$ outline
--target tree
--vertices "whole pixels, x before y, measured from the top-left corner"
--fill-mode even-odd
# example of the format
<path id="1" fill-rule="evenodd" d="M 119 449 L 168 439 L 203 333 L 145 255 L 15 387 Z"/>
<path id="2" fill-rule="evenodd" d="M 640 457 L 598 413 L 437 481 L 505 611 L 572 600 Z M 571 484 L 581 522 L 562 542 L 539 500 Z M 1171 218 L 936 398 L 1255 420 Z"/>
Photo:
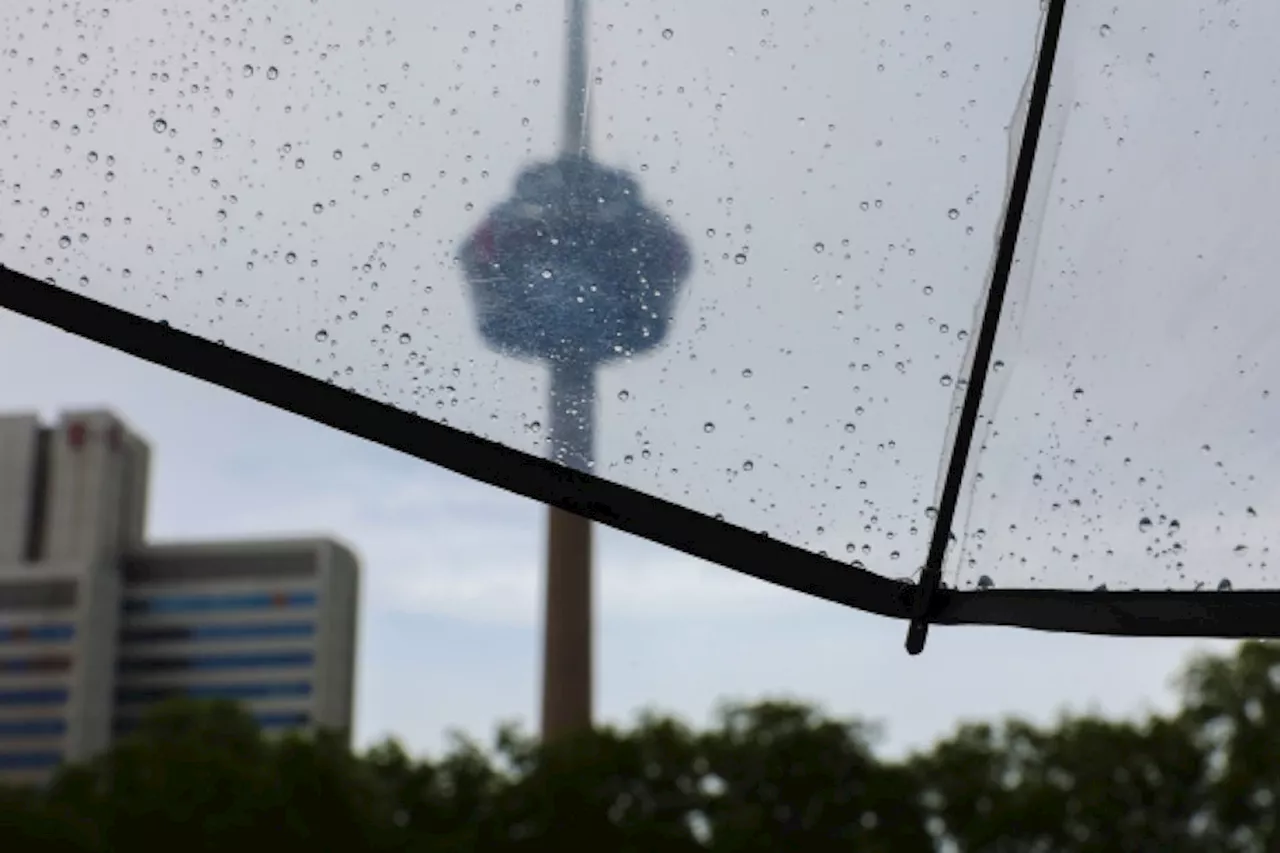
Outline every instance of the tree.
<path id="1" fill-rule="evenodd" d="M 1272 853 L 1280 849 L 1280 644 L 1265 642 L 1243 642 L 1234 657 L 1200 655 L 1189 664 L 1181 680 L 1183 707 L 1179 716 L 1194 732 L 1209 768 L 1209 828 L 1219 839 L 1223 853 Z"/>
<path id="2" fill-rule="evenodd" d="M 94 822 L 81 810 L 50 799 L 33 790 L 18 788 L 0 788 L 0 850 L 28 853 L 97 853 L 103 849 L 102 840 Z"/>
<path id="3" fill-rule="evenodd" d="M 28 813 L 28 825 L 46 815 L 75 815 L 94 831 L 89 835 L 104 851 L 164 849 L 223 851 L 264 847 L 282 851 L 314 851 L 318 846 L 352 850 L 375 850 L 385 843 L 384 803 L 374 776 L 348 749 L 337 734 L 290 735 L 278 740 L 265 739 L 253 719 L 235 703 L 175 701 L 159 707 L 133 732 L 96 761 L 63 769 L 39 801 L 47 811 Z M 91 844 L 76 849 L 99 849 Z M 25 844 L 11 849 L 32 849 Z"/>
<path id="4" fill-rule="evenodd" d="M 264 815 L 264 804 L 271 799 L 273 777 L 270 750 L 251 717 L 231 703 L 195 703 L 178 700 L 158 707 L 135 733 L 121 740 L 110 752 L 88 766 L 88 778 L 77 786 L 93 795 L 87 805 L 110 850 L 176 849 L 220 853 L 247 845 L 256 846 L 270 826 Z"/>
<path id="5" fill-rule="evenodd" d="M 340 733 L 323 731 L 313 734 L 288 734 L 271 746 L 268 790 L 259 806 L 259 816 L 269 821 L 258 844 L 272 838 L 270 849 L 284 853 L 313 853 L 318 849 L 369 851 L 392 848 L 394 839 L 392 802 L 372 767 L 352 754 Z"/>
<path id="6" fill-rule="evenodd" d="M 674 720 L 649 714 L 630 733 L 607 727 L 544 747 L 508 728 L 498 737 L 498 754 L 512 771 L 512 781 L 501 789 L 482 850 L 550 851 L 604 849 L 626 853 L 659 849 L 676 853 L 702 850 L 693 822 L 699 800 L 696 777 L 696 739 L 688 729 Z"/>
<path id="7" fill-rule="evenodd" d="M 1212 839 L 1201 833 L 1207 789 L 1206 765 L 1191 728 L 1179 721 L 1152 717 L 1141 723 L 1107 721 L 1091 717 L 1064 717 L 1054 729 L 1040 729 L 1019 721 L 967 725 L 913 762 L 926 804 L 935 817 L 935 833 L 955 845 L 958 851 L 1089 853 L 1151 849 L 1174 853 L 1215 850 Z"/>
<path id="8" fill-rule="evenodd" d="M 903 768 L 885 765 L 875 758 L 870 745 L 875 730 L 861 722 L 824 720 L 814 708 L 792 702 L 765 702 L 756 705 L 727 705 L 720 713 L 719 726 L 702 737 L 701 749 L 705 762 L 706 817 L 711 850 L 738 853 L 787 849 L 810 851 L 933 851 L 925 815 L 913 776 Z"/>
<path id="9" fill-rule="evenodd" d="M 385 798 L 391 828 L 389 833 L 394 849 L 414 853 L 429 851 L 456 853 L 481 849 L 478 845 L 484 832 L 493 825 L 493 804 L 505 782 L 489 757 L 475 744 L 465 738 L 455 737 L 451 751 L 438 763 L 411 759 L 397 741 L 389 740 L 371 749 L 363 762 Z"/>
<path id="10" fill-rule="evenodd" d="M 650 712 L 629 728 L 607 727 L 548 746 L 504 726 L 489 750 L 460 736 L 439 760 L 415 759 L 393 740 L 356 756 L 337 732 L 264 737 L 247 713 L 231 704 L 177 702 L 158 709 L 139 730 L 94 762 L 63 768 L 43 791 L 0 790 L 0 849 L 52 853 L 101 853 L 153 849 L 212 852 L 262 846 L 288 853 L 330 848 L 361 853 L 547 853 L 581 849 L 686 853 L 754 853 L 765 850 L 972 853 L 1103 853 L 1156 850 L 1166 853 L 1280 853 L 1280 645 L 1246 642 L 1231 656 L 1202 656 L 1190 662 L 1180 682 L 1182 706 L 1176 713 L 1123 721 L 1068 714 L 1047 727 L 1013 719 L 963 725 L 929 750 L 894 763 L 875 755 L 875 728 L 861 721 L 833 719 L 804 704 L 781 701 L 728 705 L 705 732 Z"/>

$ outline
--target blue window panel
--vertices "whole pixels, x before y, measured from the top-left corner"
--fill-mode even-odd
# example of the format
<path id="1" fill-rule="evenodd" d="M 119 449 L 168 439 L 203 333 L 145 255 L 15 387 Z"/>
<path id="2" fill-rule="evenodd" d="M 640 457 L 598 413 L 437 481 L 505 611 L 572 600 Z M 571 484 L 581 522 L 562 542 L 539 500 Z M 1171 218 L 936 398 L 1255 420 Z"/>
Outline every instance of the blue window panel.
<path id="1" fill-rule="evenodd" d="M 211 670 L 247 667 L 265 667 L 310 666 L 314 661 L 314 654 L 310 652 L 283 652 L 246 655 L 196 656 L 190 657 L 191 668 L 198 670 Z"/>
<path id="2" fill-rule="evenodd" d="M 75 627 L 71 624 L 53 624 L 49 625 L 23 626 L 0 626 L 0 642 L 51 642 L 66 641 L 72 639 L 75 633 Z"/>
<path id="3" fill-rule="evenodd" d="M 60 656 L 28 657 L 22 658 L 0 659 L 0 673 L 10 674 L 17 673 L 40 673 L 63 672 L 68 671 L 71 667 L 71 660 L 69 656 Z"/>
<path id="4" fill-rule="evenodd" d="M 306 682 L 289 683 L 192 685 L 184 687 L 127 688 L 116 692 L 120 702 L 145 702 L 158 701 L 177 696 L 186 696 L 199 699 L 251 700 L 255 699 L 286 698 L 309 696 L 312 689 L 311 684 Z"/>
<path id="5" fill-rule="evenodd" d="M 66 733 L 66 722 L 61 719 L 38 719 L 36 720 L 0 720 L 0 738 L 34 737 L 43 736 L 58 736 Z"/>
<path id="6" fill-rule="evenodd" d="M 275 639 L 308 638 L 315 635 L 315 625 L 308 623 L 291 624 L 231 625 L 213 625 L 193 628 L 192 640 L 255 639 Z"/>
<path id="7" fill-rule="evenodd" d="M 314 661 L 314 654 L 310 652 L 265 652 L 260 653 L 209 655 L 197 655 L 181 657 L 155 658 L 134 658 L 122 660 L 120 664 L 121 671 L 137 672 L 180 671 L 214 671 L 218 670 L 310 666 Z"/>
<path id="8" fill-rule="evenodd" d="M 313 592 L 287 592 L 283 593 L 244 593 L 201 595 L 169 595 L 127 599 L 124 604 L 125 612 L 160 614 L 263 610 L 314 607 L 319 597 Z"/>
<path id="9" fill-rule="evenodd" d="M 315 636 L 315 625 L 308 623 L 265 623 L 248 625 L 218 624 L 195 626 L 163 626 L 127 629 L 120 635 L 124 642 L 134 643 L 151 642 L 295 639 L 309 638 Z"/>
<path id="10" fill-rule="evenodd" d="M 276 713 L 264 713 L 254 715 L 255 720 L 263 729 L 273 729 L 306 726 L 311 721 L 308 714 L 304 712 L 278 712 Z"/>
<path id="11" fill-rule="evenodd" d="M 37 688 L 35 689 L 20 689 L 0 690 L 0 706 L 35 706 L 64 704 L 68 699 L 68 690 L 64 688 Z"/>
<path id="12" fill-rule="evenodd" d="M 0 752 L 0 770 L 32 770 L 47 769 L 55 767 L 61 763 L 62 757 L 60 753 L 51 751 L 26 751 L 22 752 Z"/>

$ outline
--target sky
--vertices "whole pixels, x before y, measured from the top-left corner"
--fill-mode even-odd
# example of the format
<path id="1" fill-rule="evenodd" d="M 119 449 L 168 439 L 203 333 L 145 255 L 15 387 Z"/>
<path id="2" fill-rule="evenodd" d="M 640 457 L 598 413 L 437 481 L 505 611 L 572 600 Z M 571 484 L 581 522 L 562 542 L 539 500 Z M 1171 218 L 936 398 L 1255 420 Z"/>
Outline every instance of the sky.
<path id="1" fill-rule="evenodd" d="M 895 578 L 919 569 L 966 363 L 990 277 L 1042 12 L 1023 0 L 769 3 L 637 1 L 593 4 L 589 105 L 593 156 L 636 175 L 645 199 L 689 239 L 694 270 L 678 296 L 666 347 L 600 371 L 595 471 L 601 476 Z M 554 156 L 559 134 L 562 8 L 559 0 L 189 5 L 123 0 L 0 9 L 0 211 L 0 260 L 12 268 L 531 453 L 545 452 L 545 369 L 486 350 L 453 253 L 528 163 Z M 1267 40 L 1280 10 L 1080 0 L 1071 4 L 984 407 L 947 574 L 953 585 L 1143 588 L 1270 584 L 1270 518 L 1280 511 L 1271 381 L 1280 371 L 1271 273 L 1280 261 L 1266 212 L 1280 180 L 1280 117 L 1267 89 L 1280 72 Z M 534 504 L 189 380 L 7 317 L 1 342 L 8 360 L 0 398 L 7 408 L 109 404 L 158 447 L 152 533 L 159 538 L 329 531 L 355 544 L 367 565 L 358 732 L 365 741 L 390 731 L 432 749 L 450 725 L 485 733 L 497 719 L 529 716 L 536 680 L 541 512 Z M 651 704 L 702 720 L 718 697 L 792 693 L 887 722 L 892 750 L 926 743 L 965 716 L 1017 712 L 1043 717 L 1065 703 L 1122 711 L 1167 700 L 1164 685 L 1189 643 L 1048 636 L 973 628 L 939 631 L 923 659 L 902 654 L 903 626 L 800 597 L 614 532 L 601 536 L 600 711 L 615 720 Z"/>

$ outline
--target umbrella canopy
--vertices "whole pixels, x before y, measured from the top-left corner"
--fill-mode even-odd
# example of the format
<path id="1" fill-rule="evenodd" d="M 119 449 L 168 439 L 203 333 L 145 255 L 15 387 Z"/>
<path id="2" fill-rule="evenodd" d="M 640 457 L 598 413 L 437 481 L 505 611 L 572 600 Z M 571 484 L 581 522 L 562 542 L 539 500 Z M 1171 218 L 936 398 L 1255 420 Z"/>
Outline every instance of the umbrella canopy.
<path id="1" fill-rule="evenodd" d="M 929 623 L 991 623 L 1095 633 L 1242 636 L 1280 635 L 1280 582 L 1269 565 L 1277 498 L 1280 344 L 1272 331 L 1280 300 L 1268 283 L 1280 246 L 1267 235 L 1280 155 L 1278 8 L 1157 2 L 971 0 L 879 3 L 602 3 L 592 14 L 582 162 L 563 150 L 561 3 L 427 4 L 397 0 L 187 9 L 138 0 L 126 6 L 8 6 L 0 11 L 0 264 L 0 305 L 458 471 L 805 593 L 910 621 L 915 652 Z M 594 441 L 587 459 L 547 459 L 548 390 L 556 362 L 596 369 Z"/>

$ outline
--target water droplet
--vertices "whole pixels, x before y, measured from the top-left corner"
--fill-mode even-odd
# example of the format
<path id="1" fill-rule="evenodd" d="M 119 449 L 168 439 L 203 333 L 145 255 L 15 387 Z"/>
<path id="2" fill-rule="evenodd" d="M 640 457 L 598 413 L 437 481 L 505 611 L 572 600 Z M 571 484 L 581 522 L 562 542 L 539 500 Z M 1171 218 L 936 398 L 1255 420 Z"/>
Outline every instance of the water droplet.
<path id="1" fill-rule="evenodd" d="M 960 214 L 957 208 L 953 208 L 948 210 L 947 214 L 949 219 L 954 220 L 958 219 Z"/>
<path id="2" fill-rule="evenodd" d="M 541 423 L 535 420 L 530 423 L 528 427 L 530 431 L 536 433 L 540 432 L 541 428 Z"/>
<path id="3" fill-rule="evenodd" d="M 242 69 L 242 73 L 245 78 L 248 78 L 252 76 L 254 72 L 253 66 L 249 64 L 245 64 Z"/>
<path id="4" fill-rule="evenodd" d="M 851 434 L 856 431 L 856 426 L 853 422 L 849 422 L 844 425 L 844 431 Z"/>
<path id="5" fill-rule="evenodd" d="M 706 422 L 703 428 L 705 433 L 709 434 L 715 432 L 715 424 L 712 422 Z"/>
<path id="6" fill-rule="evenodd" d="M 949 374 L 945 374 L 939 378 L 940 384 L 944 387 L 949 387 L 953 384 L 953 379 Z"/>
<path id="7" fill-rule="evenodd" d="M 544 269 L 541 273 L 541 277 L 544 279 L 550 279 L 554 276 L 550 269 Z"/>
<path id="8" fill-rule="evenodd" d="M 332 156 L 334 160 L 341 160 L 343 156 L 341 149 L 335 149 Z"/>
<path id="9" fill-rule="evenodd" d="M 1248 517 L 1253 518 L 1257 517 L 1257 513 L 1255 509 L 1251 506 L 1246 508 L 1246 513 Z"/>
<path id="10" fill-rule="evenodd" d="M 322 328 L 315 333 L 315 340 L 322 343 L 328 340 L 329 336 L 328 332 Z"/>
<path id="11" fill-rule="evenodd" d="M 1223 578 L 1217 586 L 1217 591 L 1222 592 L 1228 592 L 1232 591 L 1232 585 L 1229 579 Z"/>
<path id="12" fill-rule="evenodd" d="M 1110 34 L 1111 30 L 1110 25 L 1103 23 L 1099 28 L 1099 32 L 1100 36 L 1105 38 Z"/>
<path id="13" fill-rule="evenodd" d="M 1076 388 L 1073 392 L 1073 399 L 1080 399 L 1084 393 L 1082 388 Z"/>
<path id="14" fill-rule="evenodd" d="M 279 72 L 276 67 L 273 66 L 268 68 L 267 74 L 267 78 L 270 80 L 274 80 L 278 78 Z"/>
<path id="15" fill-rule="evenodd" d="M 301 169 L 305 167 L 305 160 L 302 158 L 297 158 L 295 161 L 295 169 Z"/>
<path id="16" fill-rule="evenodd" d="M 402 333 L 399 337 L 399 342 L 402 344 L 407 344 L 411 343 L 411 335 L 407 333 Z"/>
<path id="17" fill-rule="evenodd" d="M 986 574 L 980 576 L 977 585 L 980 590 L 989 590 L 994 588 L 994 581 Z"/>
<path id="18" fill-rule="evenodd" d="M 748 379 L 753 377 L 753 371 L 749 368 L 747 368 L 742 370 L 742 377 Z"/>
<path id="19" fill-rule="evenodd" d="M 628 401 L 630 396 L 629 393 L 625 388 L 619 391 L 617 396 L 618 400 L 624 402 Z"/>
<path id="20" fill-rule="evenodd" d="M 60 248 L 66 249 L 70 247 L 72 242 L 70 236 L 64 235 L 59 238 L 58 245 L 59 243 Z"/>
<path id="21" fill-rule="evenodd" d="M 219 149 L 223 147 L 223 140 L 220 138 L 213 138 L 212 144 L 214 149 Z"/>
<path id="22" fill-rule="evenodd" d="M 1233 552 L 1237 554 L 1242 554 L 1248 550 L 1248 546 L 1244 544 L 1238 544 L 1233 548 Z"/>
<path id="23" fill-rule="evenodd" d="M 736 264 L 741 265 L 746 264 L 747 257 L 745 253 L 739 253 L 734 256 L 734 260 Z"/>
<path id="24" fill-rule="evenodd" d="M 318 214 L 322 213 L 324 208 L 322 203 L 316 201 L 312 207 L 313 213 Z"/>
<path id="25" fill-rule="evenodd" d="M 674 35 L 674 31 L 669 28 L 662 30 L 662 37 L 667 40 L 672 39 Z"/>
<path id="26" fill-rule="evenodd" d="M 153 130 L 157 133 L 162 133 L 166 131 L 168 127 L 167 122 L 163 119 L 156 119 L 153 123 Z"/>
<path id="27" fill-rule="evenodd" d="M 82 287 L 87 287 L 89 283 L 89 279 L 85 276 L 81 276 L 79 279 L 79 285 Z"/>
<path id="28" fill-rule="evenodd" d="M 1138 524 L 1139 531 L 1145 533 L 1150 531 L 1152 527 L 1152 522 L 1150 518 L 1146 517 L 1142 517 Z"/>
<path id="29" fill-rule="evenodd" d="M 821 253 L 825 251 L 825 244 L 821 242 L 816 242 L 813 247 L 814 251 L 817 253 Z"/>
<path id="30" fill-rule="evenodd" d="M 221 222 L 227 218 L 227 213 L 225 209 L 219 209 L 216 213 L 216 219 Z"/>
<path id="31" fill-rule="evenodd" d="M 1032 478 L 1033 485 L 1038 485 L 1042 483 L 1044 477 L 1039 473 L 1035 473 Z"/>
<path id="32" fill-rule="evenodd" d="M 291 264 L 295 263 L 297 259 L 296 253 L 292 252 L 288 252 L 285 256 L 286 263 Z"/>
<path id="33" fill-rule="evenodd" d="M 753 470 L 754 466 L 753 461 L 748 460 L 743 463 L 742 468 L 743 470 L 748 472 Z"/>
<path id="34" fill-rule="evenodd" d="M 1175 519 L 1169 522 L 1168 529 L 1169 534 L 1177 534 L 1180 530 L 1180 522 Z"/>

